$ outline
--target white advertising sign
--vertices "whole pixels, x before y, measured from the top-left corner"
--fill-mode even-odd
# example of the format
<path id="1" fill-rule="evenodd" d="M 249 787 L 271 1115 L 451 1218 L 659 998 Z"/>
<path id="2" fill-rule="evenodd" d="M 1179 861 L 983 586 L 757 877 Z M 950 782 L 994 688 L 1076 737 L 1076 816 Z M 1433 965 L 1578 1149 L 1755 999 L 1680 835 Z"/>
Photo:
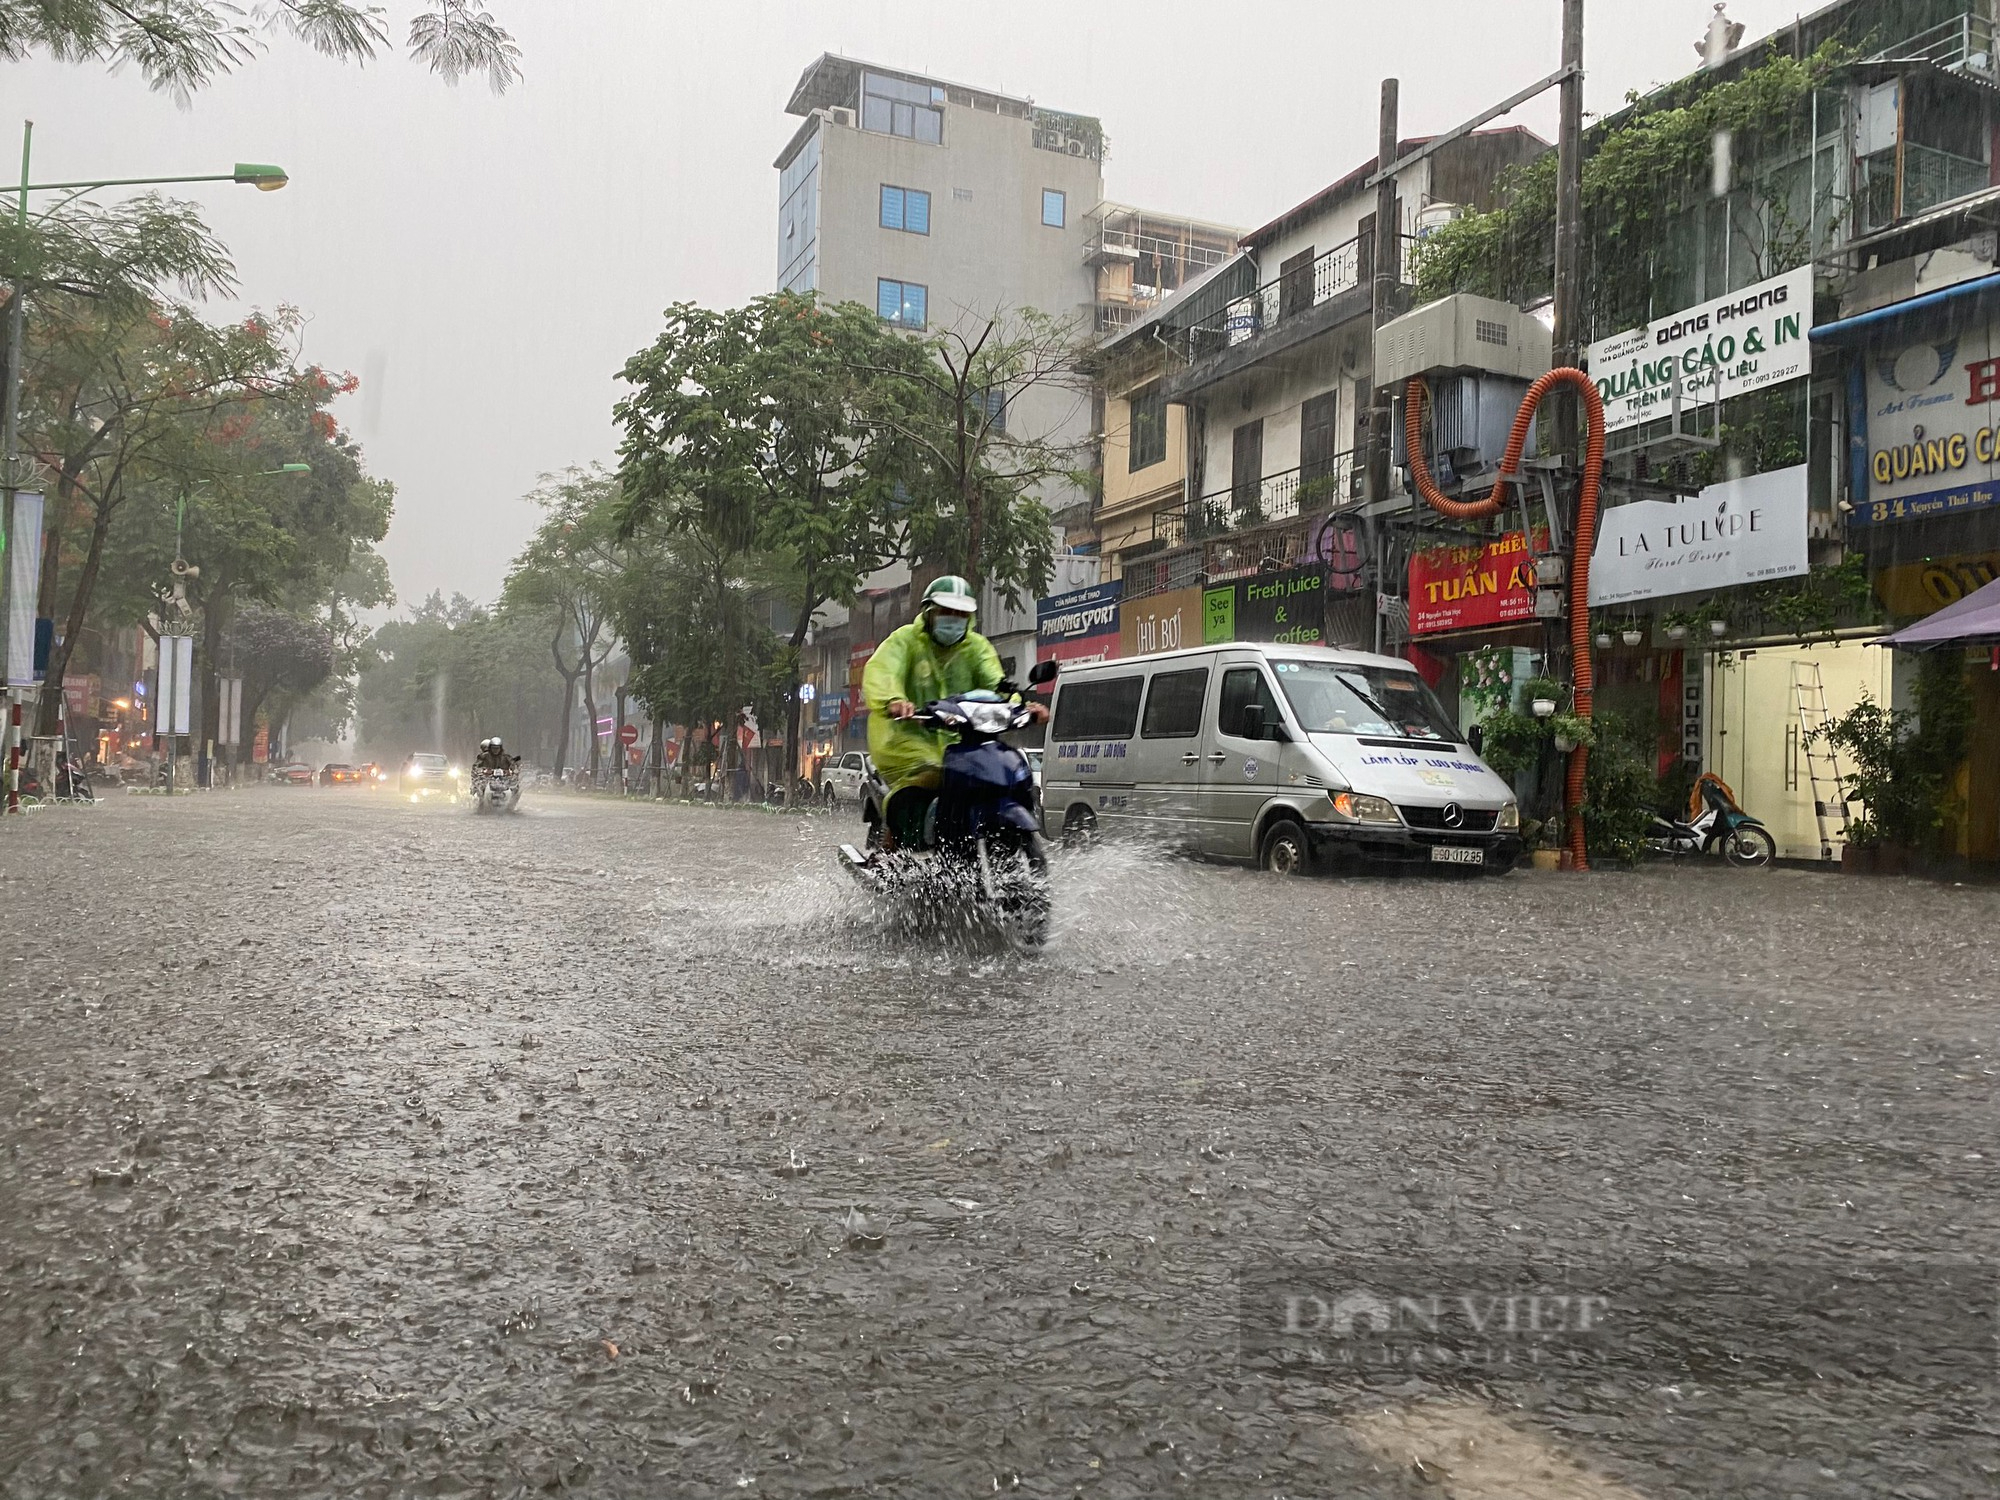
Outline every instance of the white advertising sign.
<path id="1" fill-rule="evenodd" d="M 1677 501 L 1640 501 L 1600 511 L 1590 573 L 1588 603 L 1594 608 L 1665 596 L 1694 593 L 1807 572 L 1807 468 L 1802 465 L 1708 486 L 1694 497 Z"/>
<path id="2" fill-rule="evenodd" d="M 1674 384 L 1679 383 L 1683 409 L 1807 376 L 1812 358 L 1806 335 L 1812 325 L 1812 267 L 1806 266 L 1591 345 L 1587 354 L 1588 369 L 1604 401 L 1607 431 L 1670 417 Z"/>
<path id="3" fill-rule="evenodd" d="M 189 733 L 191 712 L 193 637 L 161 636 L 160 641 L 158 681 L 155 706 L 155 733 L 162 735 L 185 735 Z"/>
<path id="4" fill-rule="evenodd" d="M 37 681 L 34 662 L 38 593 L 43 544 L 43 494 L 23 491 L 14 494 L 12 516 L 0 518 L 7 523 L 11 545 L 6 553 L 10 574 L 8 589 L 5 674 L 7 686 L 33 686 Z"/>

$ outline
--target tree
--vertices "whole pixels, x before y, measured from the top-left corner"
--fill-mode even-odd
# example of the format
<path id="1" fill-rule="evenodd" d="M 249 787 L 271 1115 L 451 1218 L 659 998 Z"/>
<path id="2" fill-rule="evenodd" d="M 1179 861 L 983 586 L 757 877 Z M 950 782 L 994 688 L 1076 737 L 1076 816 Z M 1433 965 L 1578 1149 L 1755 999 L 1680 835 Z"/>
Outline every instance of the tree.
<path id="1" fill-rule="evenodd" d="M 596 674 L 615 646 L 615 636 L 608 632 L 608 591 L 619 569 L 617 526 L 618 496 L 616 481 L 597 464 L 546 476 L 528 498 L 542 508 L 546 517 L 512 567 L 503 589 L 503 605 L 543 624 L 552 661 L 566 684 L 553 767 L 559 778 L 564 768 L 576 687 L 581 684 L 589 731 L 589 769 L 595 778 L 600 761 L 595 688 Z M 565 660 L 566 644 L 573 659 Z"/>
<path id="2" fill-rule="evenodd" d="M 55 476 L 59 515 L 89 526 L 89 536 L 49 666 L 50 681 L 61 682 L 91 609 L 114 523 L 133 493 L 165 494 L 240 470 L 242 455 L 229 453 L 230 423 L 256 402 L 310 399 L 308 376 L 292 367 L 284 339 L 296 325 L 295 315 L 214 328 L 186 309 L 136 305 L 100 307 L 80 297 L 49 308 L 38 324 L 23 412 L 24 443 Z M 44 567 L 44 609 L 56 613 L 56 564 Z M 166 508 L 157 503 L 149 509 L 156 519 Z"/>
<path id="3" fill-rule="evenodd" d="M 739 553 L 758 553 L 791 613 L 784 698 L 788 767 L 796 769 L 800 741 L 799 660 L 816 612 L 828 602 L 851 604 L 868 577 L 901 555 L 905 480 L 913 475 L 909 445 L 881 413 L 908 407 L 922 358 L 870 311 L 854 304 L 825 308 L 813 297 L 780 292 L 728 313 L 708 313 L 685 304 L 669 309 L 661 337 L 627 363 L 622 376 L 635 390 L 618 403 L 627 535 L 657 519 L 669 529 L 702 538 L 721 569 L 711 577 L 710 621 L 719 626 L 729 618 L 727 563 Z M 765 664 L 744 659 L 752 677 L 762 678 Z"/>
<path id="4" fill-rule="evenodd" d="M 1054 484 L 1083 484 L 1081 447 L 1040 435 L 1065 425 L 1049 418 L 1061 404 L 1080 408 L 1090 397 L 1077 368 L 1082 338 L 1080 322 L 1022 308 L 951 327 L 917 344 L 930 358 L 891 366 L 872 418 L 911 445 L 923 480 L 911 486 L 912 503 L 907 512 L 910 548 L 917 558 L 955 565 L 976 589 L 989 580 L 1012 605 L 1033 597 L 1047 584 L 1054 561 L 1049 510 L 1041 497 Z M 1023 408 L 1042 406 L 1044 419 L 1029 423 Z"/>
<path id="5" fill-rule="evenodd" d="M 65 62 L 99 61 L 111 66 L 135 64 L 150 86 L 186 102 L 196 91 L 256 57 L 268 32 L 286 34 L 339 61 L 368 62 L 389 44 L 382 9 L 348 0 L 273 0 L 246 13 L 226 0 L 0 0 L 0 58 L 19 61 L 38 51 Z M 449 82 L 483 72 L 497 94 L 519 78 L 519 47 L 488 11 L 466 0 L 428 0 L 411 19 L 407 40 L 409 53 Z"/>

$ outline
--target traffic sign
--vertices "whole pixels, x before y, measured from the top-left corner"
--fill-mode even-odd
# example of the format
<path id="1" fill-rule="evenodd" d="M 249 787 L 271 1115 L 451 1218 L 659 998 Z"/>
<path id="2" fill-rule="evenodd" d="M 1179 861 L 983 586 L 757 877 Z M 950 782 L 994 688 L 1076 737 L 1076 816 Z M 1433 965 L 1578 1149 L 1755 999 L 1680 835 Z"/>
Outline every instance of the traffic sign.
<path id="1" fill-rule="evenodd" d="M 639 725 L 628 722 L 619 728 L 619 738 L 622 744 L 629 747 L 637 744 L 640 737 Z"/>

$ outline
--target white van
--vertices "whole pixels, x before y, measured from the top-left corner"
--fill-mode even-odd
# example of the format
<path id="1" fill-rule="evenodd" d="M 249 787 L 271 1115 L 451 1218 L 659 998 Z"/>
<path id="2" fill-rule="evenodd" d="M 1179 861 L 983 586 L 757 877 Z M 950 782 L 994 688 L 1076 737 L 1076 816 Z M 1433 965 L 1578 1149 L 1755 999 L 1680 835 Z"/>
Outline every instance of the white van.
<path id="1" fill-rule="evenodd" d="M 1234 643 L 1066 668 L 1057 682 L 1043 777 L 1044 831 L 1074 840 L 1131 834 L 1204 856 L 1256 861 L 1265 868 L 1293 874 L 1319 862 L 1396 861 L 1509 871 L 1520 853 L 1519 812 L 1510 787 L 1477 756 L 1410 664 L 1392 657 L 1313 646 Z"/>

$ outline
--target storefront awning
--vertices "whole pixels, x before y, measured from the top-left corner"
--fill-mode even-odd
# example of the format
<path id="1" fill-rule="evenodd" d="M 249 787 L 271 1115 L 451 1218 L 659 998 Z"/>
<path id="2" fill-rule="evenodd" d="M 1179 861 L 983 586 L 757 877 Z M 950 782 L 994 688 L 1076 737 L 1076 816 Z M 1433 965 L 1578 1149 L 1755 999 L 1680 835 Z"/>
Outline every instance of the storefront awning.
<path id="1" fill-rule="evenodd" d="M 1873 644 L 1911 650 L 2000 644 L 2000 580 L 1996 580 L 1903 630 L 1876 639 Z"/>
<path id="2" fill-rule="evenodd" d="M 1982 300 L 2000 303 L 2000 273 L 1978 278 L 1811 329 L 1808 336 L 1814 344 L 1838 345 L 1862 341 L 1891 326 L 1912 319 L 1944 312 L 1963 313 Z"/>

